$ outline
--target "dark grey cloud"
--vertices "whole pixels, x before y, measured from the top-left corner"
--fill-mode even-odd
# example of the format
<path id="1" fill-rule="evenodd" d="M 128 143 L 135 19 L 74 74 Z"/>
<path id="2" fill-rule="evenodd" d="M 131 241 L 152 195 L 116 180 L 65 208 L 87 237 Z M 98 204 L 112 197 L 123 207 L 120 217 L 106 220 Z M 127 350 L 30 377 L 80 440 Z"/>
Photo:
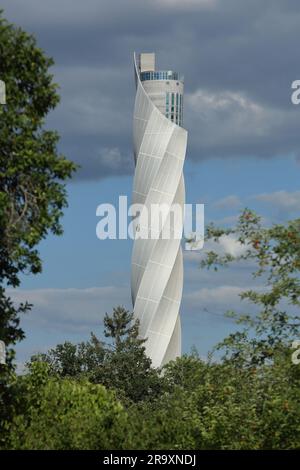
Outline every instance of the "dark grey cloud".
<path id="1" fill-rule="evenodd" d="M 61 93 L 62 97 L 60 105 L 50 116 L 48 122 L 49 127 L 62 129 L 62 151 L 82 167 L 74 177 L 84 179 L 95 179 L 114 175 L 133 174 L 133 165 L 130 122 L 132 122 L 133 96 L 126 93 L 127 89 L 133 89 L 133 85 L 126 73 L 121 73 L 125 77 L 123 81 L 124 93 L 120 91 L 120 71 L 119 67 L 76 65 L 57 65 L 55 69 L 55 78 L 61 85 Z"/>
<path id="2" fill-rule="evenodd" d="M 2 0 L 6 17 L 37 36 L 39 44 L 56 59 L 55 78 L 61 85 L 62 103 L 50 117 L 49 125 L 58 129 L 62 137 L 61 148 L 69 156 L 82 165 L 78 178 L 100 178 L 118 174 L 130 174 L 133 170 L 131 160 L 132 113 L 134 97 L 132 54 L 134 50 L 157 51 L 159 65 L 163 68 L 172 68 L 184 73 L 186 86 L 185 109 L 185 125 L 190 132 L 188 159 L 195 162 L 212 157 L 255 157 L 270 158 L 274 156 L 292 154 L 299 155 L 299 119 L 300 107 L 292 106 L 290 98 L 292 81 L 300 78 L 298 45 L 300 22 L 300 6 L 298 0 L 189 0 L 183 2 L 178 0 L 108 0 L 87 0 L 83 2 L 68 0 L 45 2 L 38 0 Z"/>

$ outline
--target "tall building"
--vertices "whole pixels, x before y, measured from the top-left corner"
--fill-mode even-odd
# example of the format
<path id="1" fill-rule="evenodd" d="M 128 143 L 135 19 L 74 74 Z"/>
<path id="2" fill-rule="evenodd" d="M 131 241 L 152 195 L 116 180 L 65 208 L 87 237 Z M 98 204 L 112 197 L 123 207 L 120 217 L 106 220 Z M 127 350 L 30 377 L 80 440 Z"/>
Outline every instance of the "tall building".
<path id="1" fill-rule="evenodd" d="M 173 234 L 179 227 L 180 237 L 171 236 L 165 240 L 160 234 L 153 238 L 153 224 L 152 217 L 146 224 L 142 212 L 134 221 L 135 238 L 133 247 L 131 289 L 135 317 L 140 320 L 140 336 L 147 339 L 145 345 L 147 355 L 151 358 L 154 368 L 163 365 L 181 354 L 181 328 L 179 312 L 183 285 L 183 266 L 181 244 L 181 237 L 183 222 L 183 209 L 185 197 L 183 170 L 187 141 L 187 132 L 183 127 L 183 78 L 175 71 L 156 71 L 155 66 L 155 53 L 143 53 L 134 57 L 134 67 L 136 87 L 136 94 L 134 110 L 133 132 L 135 168 L 133 195 L 133 204 L 140 204 L 150 213 L 152 204 L 158 204 L 170 209 L 162 218 L 161 227 L 169 225 L 173 228 Z M 181 217 L 174 217 L 170 207 L 175 204 L 181 208 Z"/>

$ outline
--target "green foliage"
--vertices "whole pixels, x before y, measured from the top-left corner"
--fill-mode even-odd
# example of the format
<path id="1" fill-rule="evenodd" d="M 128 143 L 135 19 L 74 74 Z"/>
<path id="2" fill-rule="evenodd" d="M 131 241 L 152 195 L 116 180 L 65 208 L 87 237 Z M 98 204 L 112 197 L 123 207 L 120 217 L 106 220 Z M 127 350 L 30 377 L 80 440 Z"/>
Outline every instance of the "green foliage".
<path id="1" fill-rule="evenodd" d="M 24 333 L 20 326 L 20 315 L 24 314 L 30 310 L 31 306 L 29 303 L 21 304 L 17 307 L 16 307 L 11 299 L 5 294 L 5 290 L 0 286 L 0 339 L 7 345 L 13 345 L 25 338 L 24 337 Z M 3 372 L 7 368 L 12 368 L 15 355 L 13 348 L 6 347 L 6 365 L 2 367 Z M 1 380 L 1 374 L 0 376 L 0 382 Z"/>
<path id="2" fill-rule="evenodd" d="M 258 263 L 253 277 L 260 277 L 262 282 L 259 290 L 252 290 L 242 293 L 241 298 L 250 300 L 257 306 L 258 314 L 240 315 L 230 312 L 244 328 L 233 334 L 215 348 L 225 351 L 223 359 L 217 363 L 204 363 L 196 355 L 186 356 L 164 367 L 165 388 L 163 394 L 152 404 L 143 403 L 133 411 L 139 416 L 143 416 L 143 420 L 136 419 L 137 427 L 138 445 L 151 449 L 189 448 L 196 449 L 300 449 L 300 368 L 291 362 L 291 343 L 299 334 L 299 318 L 298 314 L 300 286 L 300 220 L 291 221 L 286 225 L 276 225 L 270 228 L 262 227 L 258 216 L 247 208 L 242 214 L 236 228 L 224 229 L 208 226 L 206 238 L 218 241 L 224 235 L 232 234 L 246 248 L 242 254 L 235 257 L 227 253 L 208 252 L 201 266 L 217 269 L 221 266 L 227 266 L 233 261 L 250 261 Z"/>
<path id="3" fill-rule="evenodd" d="M 62 344 L 57 345 L 54 349 L 52 349 L 45 354 L 38 354 L 31 357 L 31 362 L 46 362 L 49 366 L 49 372 L 53 375 L 60 376 L 58 377 L 80 378 L 80 379 L 84 377 L 89 378 L 93 375 L 95 370 L 102 365 L 105 354 L 104 344 L 92 333 L 90 341 L 82 342 L 77 345 L 67 341 Z"/>
<path id="4" fill-rule="evenodd" d="M 4 281 L 14 286 L 19 284 L 18 274 L 25 271 L 34 273 L 41 272 L 41 262 L 35 246 L 51 231 L 59 235 L 62 231 L 59 221 L 63 208 L 66 204 L 66 192 L 61 182 L 69 178 L 75 169 L 75 165 L 57 152 L 58 133 L 44 129 L 45 117 L 57 105 L 59 98 L 56 91 L 57 87 L 49 70 L 53 63 L 36 44 L 34 37 L 8 23 L 2 16 L 0 10 L 0 77 L 6 82 L 7 104 L 0 107 L 1 126 L 0 131 L 0 283 Z"/>
<path id="5" fill-rule="evenodd" d="M 85 342 L 75 345 L 69 342 L 59 345 L 45 354 L 40 354 L 31 358 L 32 362 L 43 361 L 50 365 L 50 372 L 54 375 L 62 377 L 72 377 L 76 379 L 87 378 L 91 383 L 101 384 L 117 393 L 118 397 L 126 401 L 138 402 L 142 400 L 151 399 L 159 394 L 163 385 L 159 372 L 151 367 L 151 360 L 146 356 L 144 346 L 145 340 L 140 338 L 138 330 L 139 322 L 133 318 L 133 314 L 122 307 L 118 307 L 113 310 L 111 317 L 106 313 L 104 320 L 104 335 L 110 340 L 110 344 L 104 344 L 92 332 L 90 341 Z"/>
<path id="6" fill-rule="evenodd" d="M 202 361 L 196 351 L 166 365 L 161 372 L 154 370 L 145 354 L 144 341 L 138 337 L 138 324 L 131 313 L 119 307 L 105 317 L 105 336 L 110 339 L 110 345 L 104 345 L 93 335 L 91 341 L 77 346 L 67 343 L 60 345 L 42 358 L 48 368 L 47 377 L 37 374 L 40 366 L 44 371 L 45 364 L 32 362 L 30 374 L 16 380 L 17 396 L 24 397 L 24 383 L 33 387 L 15 408 L 15 417 L 12 428 L 8 426 L 9 445 L 14 448 L 103 448 L 104 441 L 106 448 L 144 449 L 300 449 L 300 367 L 292 363 L 291 341 L 298 335 L 299 279 L 299 238 L 298 221 L 292 221 L 285 226 L 262 227 L 258 216 L 247 209 L 242 215 L 236 228 L 224 231 L 213 227 L 208 228 L 207 237 L 217 240 L 225 233 L 233 233 L 246 248 L 239 258 L 210 251 L 201 265 L 218 269 L 220 265 L 229 265 L 230 261 L 249 260 L 256 261 L 258 267 L 253 276 L 259 276 L 265 284 L 265 289 L 246 291 L 241 297 L 252 301 L 258 308 L 258 314 L 240 316 L 232 311 L 242 329 L 226 338 L 217 348 L 223 350 L 225 356 L 214 363 L 212 353 L 207 362 Z M 122 403 L 121 417 L 112 419 L 120 428 L 116 435 L 114 425 L 99 424 L 81 402 L 74 406 L 78 417 L 83 409 L 88 418 L 80 428 L 70 409 L 69 399 L 57 398 L 58 394 L 77 395 L 72 391 L 83 387 L 83 394 L 93 409 L 95 388 L 101 385 L 113 390 Z M 283 299 L 294 309 L 292 313 L 284 309 L 281 303 Z M 101 416 L 103 403 L 97 402 Z M 51 438 L 45 439 L 46 429 Z M 55 397 L 51 402 L 50 393 Z M 52 411 L 47 408 L 48 401 Z"/>
<path id="7" fill-rule="evenodd" d="M 9 385 L 13 378 L 15 352 L 12 346 L 24 338 L 24 333 L 19 324 L 20 322 L 20 315 L 27 312 L 30 308 L 29 303 L 21 304 L 16 307 L 10 298 L 6 296 L 4 289 L 0 287 L 0 339 L 7 345 L 11 345 L 11 347 L 6 347 L 6 364 L 0 364 L 0 444 L 3 438 L 3 434 L 2 423 L 9 418 L 13 411 L 14 397 L 10 386 Z"/>
<path id="8" fill-rule="evenodd" d="M 154 402 L 135 405 L 130 411 L 131 421 L 134 425 L 134 448 L 161 449 L 235 449 L 293 449 L 300 448 L 300 398 L 299 394 L 300 376 L 299 370 L 291 363 L 289 354 L 284 359 L 280 358 L 272 366 L 260 366 L 260 368 L 236 368 L 234 364 L 226 363 L 215 364 L 205 363 L 198 358 L 191 356 L 185 356 L 169 364 L 165 373 L 166 391 Z"/>
<path id="9" fill-rule="evenodd" d="M 96 371 L 94 378 L 95 382 L 103 383 L 106 387 L 115 389 L 118 395 L 135 402 L 152 398 L 160 393 L 161 385 L 161 381 L 158 371 L 151 367 L 151 360 L 146 356 L 144 346 L 145 340 L 139 338 L 138 334 L 139 322 L 133 318 L 133 314 L 121 307 L 114 309 L 111 317 L 106 314 L 104 321 L 105 331 L 104 329 L 105 336 L 112 338 L 112 347 L 107 350 L 103 366 Z"/>
<path id="10" fill-rule="evenodd" d="M 105 337 L 113 339 L 114 350 L 117 351 L 127 349 L 130 345 L 134 343 L 140 346 L 146 341 L 138 338 L 138 330 L 139 322 L 134 320 L 133 313 L 128 311 L 122 307 L 118 307 L 113 310 L 111 317 L 106 313 L 104 320 L 104 333 Z"/>
<path id="11" fill-rule="evenodd" d="M 0 366 L 0 440 L 3 434 L 2 423 L 10 411 L 12 398 L 9 382 L 13 372 L 14 344 L 25 337 L 19 323 L 20 316 L 31 308 L 27 303 L 16 306 L 6 294 L 3 288 L 8 285 L 15 287 L 19 285 L 21 273 L 37 273 L 41 271 L 42 265 L 36 245 L 50 232 L 58 235 L 62 233 L 60 218 L 67 203 L 64 182 L 70 178 L 75 168 L 74 164 L 58 153 L 57 146 L 59 138 L 56 132 L 44 129 L 45 120 L 48 114 L 58 103 L 57 87 L 49 70 L 53 63 L 37 45 L 34 37 L 4 20 L 0 9 L 0 76 L 6 85 L 7 104 L 0 106 L 0 282 L 0 339 L 7 344 L 7 366 Z"/>
<path id="12" fill-rule="evenodd" d="M 253 273 L 254 278 L 261 278 L 261 284 L 259 289 L 252 289 L 242 292 L 241 299 L 246 299 L 255 305 L 258 311 L 258 315 L 239 315 L 235 312 L 230 312 L 231 316 L 236 318 L 238 323 L 244 325 L 244 329 L 231 335 L 220 344 L 218 348 L 225 348 L 225 356 L 231 360 L 246 362 L 250 365 L 272 360 L 279 351 L 283 353 L 299 335 L 300 317 L 298 313 L 300 302 L 300 219 L 292 220 L 285 225 L 279 224 L 269 227 L 263 227 L 259 216 L 249 209 L 245 209 L 240 216 L 237 226 L 231 229 L 220 229 L 211 224 L 206 231 L 206 240 L 219 241 L 221 236 L 231 234 L 245 249 L 243 253 L 238 256 L 233 256 L 226 253 L 221 255 L 211 250 L 201 262 L 201 267 L 218 269 L 222 266 L 227 266 L 231 262 L 250 261 L 258 266 Z"/>
<path id="13" fill-rule="evenodd" d="M 50 373 L 50 366 L 42 362 L 33 362 L 27 375 L 15 379 L 14 386 L 19 397 L 13 421 L 7 424 L 9 438 L 6 442 L 6 448 L 21 449 L 200 449 L 300 449 L 300 423 L 299 419 L 300 399 L 299 393 L 300 370 L 291 363 L 289 354 L 276 358 L 272 366 L 266 365 L 251 368 L 238 368 L 228 362 L 216 364 L 204 362 L 196 356 L 185 356 L 168 364 L 164 376 L 165 388 L 155 399 L 129 403 L 126 399 L 123 405 L 116 400 L 114 392 L 108 391 L 101 385 L 95 385 L 83 379 L 57 378 Z"/>
<path id="14" fill-rule="evenodd" d="M 9 426 L 10 434 L 6 447 L 14 449 L 108 449 L 112 448 L 117 449 L 124 440 L 123 433 L 126 426 L 127 416 L 122 406 L 116 399 L 113 393 L 108 391 L 102 385 L 94 385 L 86 381 L 76 382 L 66 379 L 57 380 L 48 373 L 48 366 L 41 362 L 33 362 L 29 373 L 23 378 L 19 378 L 20 393 L 22 393 L 23 401 L 21 412 L 15 416 Z"/>
<path id="15" fill-rule="evenodd" d="M 230 312 L 244 328 L 225 339 L 217 348 L 224 351 L 224 357 L 217 362 L 203 362 L 195 353 L 170 363 L 161 372 L 152 368 L 138 333 L 139 325 L 131 313 L 120 307 L 104 319 L 105 335 L 111 341 L 107 346 L 92 333 L 90 341 L 74 345 L 67 342 L 42 355 L 33 357 L 26 375 L 17 377 L 13 369 L 14 352 L 12 346 L 25 336 L 19 324 L 20 316 L 31 308 L 27 303 L 16 307 L 0 286 L 0 337 L 8 346 L 7 366 L 0 366 L 0 444 L 2 448 L 19 449 L 300 449 L 300 368 L 291 362 L 291 342 L 299 335 L 300 277 L 300 219 L 263 228 L 260 218 L 247 208 L 242 214 L 236 227 L 224 229 L 212 225 L 207 228 L 206 239 L 218 242 L 223 235 L 232 235 L 246 248 L 240 256 L 209 251 L 200 265 L 216 270 L 233 262 L 249 260 L 258 264 L 253 276 L 261 279 L 261 289 L 244 291 L 240 298 L 248 300 L 256 306 L 258 313 L 241 316 L 234 312 Z M 36 44 L 33 37 L 5 21 L 0 11 L 0 76 L 7 84 L 7 105 L 0 107 L 0 285 L 19 286 L 21 272 L 38 273 L 43 268 L 36 245 L 50 233 L 61 234 L 60 218 L 67 203 L 64 183 L 72 174 L 76 166 L 57 152 L 58 134 L 44 128 L 46 116 L 59 102 L 57 87 L 49 70 L 53 63 Z"/>

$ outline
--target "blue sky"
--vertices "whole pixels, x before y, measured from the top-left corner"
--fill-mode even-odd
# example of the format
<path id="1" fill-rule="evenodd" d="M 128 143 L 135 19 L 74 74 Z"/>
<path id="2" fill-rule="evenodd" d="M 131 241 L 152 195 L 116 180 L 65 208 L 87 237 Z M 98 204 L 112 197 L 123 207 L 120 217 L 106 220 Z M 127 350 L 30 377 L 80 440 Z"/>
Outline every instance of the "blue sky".
<path id="1" fill-rule="evenodd" d="M 185 167 L 187 202 L 205 204 L 205 220 L 227 225 L 234 222 L 240 210 L 246 206 L 258 210 L 268 224 L 299 216 L 300 197 L 299 122 L 300 106 L 293 105 L 290 99 L 292 81 L 300 78 L 297 44 L 300 22 L 300 5 L 292 0 L 258 2 L 254 0 L 188 0 L 182 3 L 174 0 L 112 2 L 88 0 L 81 4 L 67 0 L 46 2 L 35 0 L 2 0 L 6 18 L 35 34 L 39 44 L 55 61 L 54 78 L 60 85 L 62 101 L 49 118 L 47 125 L 61 133 L 60 150 L 82 166 L 74 181 L 67 185 L 69 204 L 63 219 L 64 235 L 59 237 L 50 236 L 39 245 L 43 264 L 43 274 L 36 276 L 23 276 L 20 290 L 12 293 L 13 298 L 32 301 L 34 309 L 21 321 L 27 337 L 18 347 L 18 361 L 23 362 L 34 352 L 43 351 L 65 340 L 78 341 L 87 339 L 91 330 L 101 335 L 103 315 L 119 303 L 131 309 L 130 292 L 130 265 L 132 244 L 130 240 L 97 240 L 95 231 L 97 222 L 96 207 L 103 202 L 116 203 L 120 194 L 131 196 L 133 177 L 133 164 L 131 136 L 134 89 L 132 51 L 155 51 L 160 68 L 177 70 L 185 75 L 184 126 L 189 130 L 189 141 Z M 246 309 L 237 296 L 251 281 L 251 266 L 236 266 L 216 274 L 199 270 L 200 254 L 186 253 L 184 294 L 181 308 L 184 352 L 195 345 L 203 356 L 220 339 L 235 328 L 234 323 L 221 315 L 229 308 Z"/>

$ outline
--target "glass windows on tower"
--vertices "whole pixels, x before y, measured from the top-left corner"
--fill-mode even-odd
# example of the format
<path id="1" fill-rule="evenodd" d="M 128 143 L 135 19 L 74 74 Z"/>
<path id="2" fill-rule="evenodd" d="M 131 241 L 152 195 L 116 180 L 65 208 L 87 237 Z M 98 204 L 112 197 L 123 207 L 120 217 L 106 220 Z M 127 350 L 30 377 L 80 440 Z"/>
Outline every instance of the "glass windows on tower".
<path id="1" fill-rule="evenodd" d="M 170 93 L 166 92 L 166 109 L 165 111 L 167 119 L 169 116 L 169 94 Z"/>
<path id="2" fill-rule="evenodd" d="M 165 97 L 166 95 L 165 102 L 165 116 L 173 122 L 180 126 L 182 126 L 183 120 L 183 97 L 181 93 L 166 92 Z"/>
<path id="3" fill-rule="evenodd" d="M 183 77 L 179 77 L 179 75 L 177 72 L 169 71 L 145 71 L 140 73 L 140 75 L 141 81 L 152 80 L 174 80 L 183 79 Z"/>
<path id="4" fill-rule="evenodd" d="M 182 121 L 181 118 L 181 93 L 179 96 L 179 124 L 180 126 Z"/>
<path id="5" fill-rule="evenodd" d="M 174 118 L 174 93 L 171 93 L 171 105 L 172 103 L 171 110 L 171 119 L 173 122 Z"/>

